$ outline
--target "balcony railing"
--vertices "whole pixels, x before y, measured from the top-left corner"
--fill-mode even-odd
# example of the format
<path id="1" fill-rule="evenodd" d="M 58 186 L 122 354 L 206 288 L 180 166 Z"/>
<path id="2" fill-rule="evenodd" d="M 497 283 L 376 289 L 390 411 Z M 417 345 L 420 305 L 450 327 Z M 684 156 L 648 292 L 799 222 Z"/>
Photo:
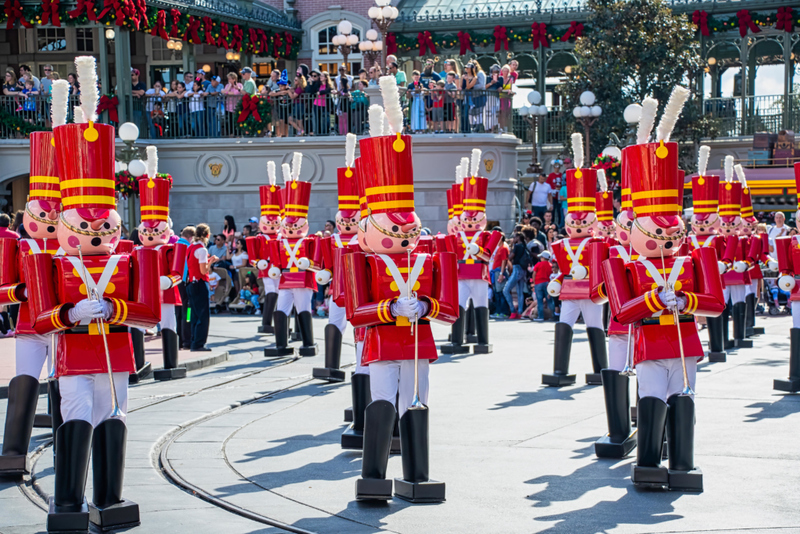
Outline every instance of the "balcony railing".
<path id="1" fill-rule="evenodd" d="M 800 126 L 800 95 L 789 94 L 788 100 L 782 95 L 775 95 L 744 97 L 713 98 L 705 100 L 705 112 L 720 121 L 720 137 L 750 136 L 757 132 L 777 132 L 781 130 L 789 130 L 796 131 Z"/>
<path id="2" fill-rule="evenodd" d="M 539 140 L 543 140 L 544 144 L 566 145 L 571 132 L 568 127 L 568 121 L 574 121 L 571 110 L 566 110 L 559 105 L 550 107 L 547 115 L 539 119 L 538 132 L 539 130 Z M 531 143 L 531 133 L 529 125 L 523 117 L 519 115 L 518 110 L 515 109 L 513 116 L 513 132 L 515 136 L 522 140 L 523 144 Z"/>

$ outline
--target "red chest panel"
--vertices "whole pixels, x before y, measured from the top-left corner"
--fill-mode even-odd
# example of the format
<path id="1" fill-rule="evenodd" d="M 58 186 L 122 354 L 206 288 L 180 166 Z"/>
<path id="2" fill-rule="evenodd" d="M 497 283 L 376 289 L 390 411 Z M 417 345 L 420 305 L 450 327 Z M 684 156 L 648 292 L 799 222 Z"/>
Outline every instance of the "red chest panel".
<path id="1" fill-rule="evenodd" d="M 731 268 L 723 274 L 723 281 L 725 286 L 734 285 L 745 285 L 750 284 L 751 280 L 748 272 L 740 273 L 734 271 L 731 266 Z M 745 238 L 738 236 L 725 236 L 725 244 L 727 245 L 729 240 L 737 240 L 737 245 L 735 254 L 731 261 L 745 261 L 747 253 L 744 244 L 746 242 Z M 715 238 L 719 239 L 723 236 Z"/>
<path id="2" fill-rule="evenodd" d="M 482 279 L 488 282 L 490 281 L 488 264 L 476 257 L 471 258 L 467 256 L 466 247 L 467 243 L 474 242 L 483 248 L 491 233 L 483 231 L 481 232 L 463 232 L 463 237 L 461 232 L 454 235 L 457 243 L 456 250 L 456 254 L 458 262 L 458 278 L 464 280 Z M 466 236 L 466 244 L 464 238 Z"/>
<path id="3" fill-rule="evenodd" d="M 303 288 L 317 290 L 314 272 L 309 270 L 305 271 L 300 270 L 296 265 L 289 266 L 292 252 L 286 248 L 287 242 L 290 247 L 294 248 L 301 239 L 282 239 L 278 240 L 279 254 L 280 258 L 271 258 L 272 262 L 280 267 L 283 271 L 280 280 L 279 289 L 294 289 Z M 310 239 L 306 238 L 302 238 L 302 242 L 298 248 L 295 257 L 295 262 L 301 258 L 305 257 L 311 260 L 314 254 L 313 246 L 314 242 Z"/>
<path id="4" fill-rule="evenodd" d="M 631 277 L 632 283 L 632 288 L 635 296 L 639 296 L 658 287 L 655 279 L 647 269 L 644 264 L 639 261 L 627 263 L 627 269 Z M 684 291 L 695 292 L 696 288 L 694 287 L 692 261 L 691 257 L 684 257 L 684 261 L 674 285 L 674 291 Z M 665 258 L 666 268 L 666 274 L 664 274 L 660 258 L 647 260 L 653 264 L 664 279 L 669 280 L 672 274 L 674 266 L 678 258 L 676 257 Z"/>
<path id="5" fill-rule="evenodd" d="M 269 262 L 269 246 L 268 244 L 271 239 L 270 236 L 264 234 L 260 234 L 256 236 L 257 240 L 258 248 L 257 252 L 258 256 L 254 258 L 250 258 L 251 262 L 254 261 L 264 260 Z M 268 266 L 267 269 L 259 270 L 258 275 L 259 278 L 268 278 L 269 268 Z"/>
<path id="6" fill-rule="evenodd" d="M 22 260 L 27 255 L 36 253 L 45 252 L 54 255 L 60 249 L 57 239 L 32 239 L 24 238 L 19 240 L 19 249 L 20 253 L 18 257 L 18 271 L 20 279 L 20 282 L 25 282 L 25 271 L 22 266 Z"/>
<path id="7" fill-rule="evenodd" d="M 567 238 L 554 243 L 552 246 L 559 269 L 565 275 L 562 285 L 561 292 L 559 298 L 562 300 L 578 300 L 590 298 L 591 286 L 588 274 L 590 260 L 589 255 L 589 245 L 600 240 L 595 238 L 589 238 L 580 255 L 577 256 L 578 263 L 587 269 L 587 276 L 582 280 L 573 280 L 569 275 L 572 268 L 572 260 L 570 256 L 567 252 L 566 247 L 570 247 L 574 255 L 578 251 L 585 238 Z"/>
<path id="8" fill-rule="evenodd" d="M 344 294 L 344 275 L 342 265 L 342 257 L 347 253 L 361 251 L 355 234 L 349 235 L 334 234 L 340 238 L 338 243 L 335 236 L 329 237 L 333 258 L 333 263 L 331 287 L 331 294 L 334 301 L 338 306 L 345 307 Z"/>
<path id="9" fill-rule="evenodd" d="M 175 249 L 174 245 L 169 244 L 156 247 L 159 254 L 159 276 L 168 276 L 172 274 L 172 266 L 175 254 Z M 182 303 L 178 286 L 175 285 L 169 289 L 161 291 L 161 303 L 168 304 L 181 305 Z"/>
<path id="10" fill-rule="evenodd" d="M 388 267 L 381 258 L 375 255 L 370 255 L 367 260 L 371 275 L 370 295 L 376 300 L 406 297 L 405 293 L 401 295 Z M 426 255 L 423 267 L 412 290 L 420 296 L 425 295 L 431 295 L 433 290 L 433 265 L 431 255 Z M 408 256 L 399 254 L 389 256 L 395 263 L 403 279 L 407 280 L 416 258 L 416 254 L 411 254 L 411 268 L 408 264 Z"/>

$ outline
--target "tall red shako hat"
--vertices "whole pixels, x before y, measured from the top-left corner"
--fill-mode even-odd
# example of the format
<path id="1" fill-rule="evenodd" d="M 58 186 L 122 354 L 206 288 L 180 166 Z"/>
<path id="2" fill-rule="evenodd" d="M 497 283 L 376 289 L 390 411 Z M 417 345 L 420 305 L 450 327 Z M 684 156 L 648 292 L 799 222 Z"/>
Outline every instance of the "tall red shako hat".
<path id="1" fill-rule="evenodd" d="M 752 223 L 757 221 L 754 215 L 750 190 L 747 183 L 745 173 L 743 168 L 740 164 L 736 164 L 734 167 L 735 172 L 742 187 L 741 200 L 741 216 L 742 220 Z"/>
<path id="2" fill-rule="evenodd" d="M 265 185 L 259 186 L 260 210 L 260 215 L 265 217 L 269 220 L 273 220 L 281 217 L 281 188 L 276 183 L 276 173 L 275 164 L 272 160 L 267 162 L 269 184 Z"/>
<path id="3" fill-rule="evenodd" d="M 362 156 L 355 159 L 355 165 L 354 165 L 360 214 L 361 220 L 366 221 L 368 214 L 368 209 L 366 200 L 365 185 L 366 174 L 364 170 L 364 165 Z"/>
<path id="4" fill-rule="evenodd" d="M 698 167 L 698 175 L 692 178 L 693 213 L 696 220 L 702 221 L 717 213 L 719 206 L 719 175 L 707 174 L 707 167 L 710 151 L 710 147 L 706 145 L 702 145 L 699 150 Z"/>
<path id="5" fill-rule="evenodd" d="M 733 156 L 726 156 L 724 165 L 725 181 L 720 183 L 719 188 L 719 214 L 722 221 L 727 222 L 733 221 L 736 217 L 741 215 L 742 193 L 742 183 L 733 180 L 734 169 Z"/>
<path id="6" fill-rule="evenodd" d="M 352 218 L 360 211 L 358 177 L 356 176 L 355 159 L 355 148 L 357 140 L 357 136 L 349 132 L 346 137 L 346 167 L 337 169 L 338 201 L 338 208 L 343 218 Z"/>
<path id="7" fill-rule="evenodd" d="M 54 138 L 52 132 L 31 132 L 30 137 L 30 190 L 28 198 L 29 201 L 35 200 L 47 203 L 48 210 L 53 209 L 60 211 L 61 201 L 60 182 L 57 164 Z"/>
<path id="8" fill-rule="evenodd" d="M 448 210 L 448 221 L 454 218 L 453 195 L 452 188 L 446 190 L 446 195 Z"/>
<path id="9" fill-rule="evenodd" d="M 595 213 L 596 209 L 597 173 L 595 169 L 582 168 L 584 161 L 583 136 L 579 133 L 572 133 L 572 143 L 575 169 L 567 170 L 567 193 L 568 213 L 578 219 L 584 219 L 590 213 Z"/>
<path id="10" fill-rule="evenodd" d="M 300 181 L 299 177 L 302 159 L 302 154 L 298 152 L 294 152 L 290 172 L 288 163 L 282 165 L 285 183 L 285 187 L 282 191 L 284 203 L 284 212 L 283 216 L 286 224 L 292 225 L 299 219 L 308 217 L 311 187 L 309 182 Z"/>
<path id="11" fill-rule="evenodd" d="M 145 228 L 156 228 L 159 223 L 168 221 L 169 215 L 169 193 L 171 185 L 167 179 L 158 176 L 157 167 L 157 148 L 153 146 L 147 146 L 147 176 L 142 177 L 138 182 L 141 205 L 141 221 Z"/>
<path id="12" fill-rule="evenodd" d="M 798 194 L 798 210 L 800 210 L 800 162 L 796 162 L 794 165 L 794 171 L 796 186 L 796 191 Z"/>
<path id="13" fill-rule="evenodd" d="M 613 216 L 613 195 L 608 191 L 607 180 L 604 169 L 597 169 L 596 173 L 598 179 L 600 190 L 595 193 L 595 205 L 597 220 L 605 225 L 613 224 L 614 217 Z"/>
<path id="14" fill-rule="evenodd" d="M 470 171 L 469 176 L 464 179 L 464 193 L 463 206 L 464 214 L 469 217 L 474 217 L 481 213 L 485 213 L 486 209 L 486 202 L 488 191 L 488 179 L 477 175 L 480 169 L 481 157 L 481 149 L 472 149 Z"/>

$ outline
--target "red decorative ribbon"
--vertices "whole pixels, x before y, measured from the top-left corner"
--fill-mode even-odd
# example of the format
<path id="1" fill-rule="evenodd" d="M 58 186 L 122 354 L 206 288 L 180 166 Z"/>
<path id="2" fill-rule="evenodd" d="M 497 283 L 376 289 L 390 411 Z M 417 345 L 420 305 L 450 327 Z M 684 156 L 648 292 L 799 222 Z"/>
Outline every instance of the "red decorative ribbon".
<path id="1" fill-rule="evenodd" d="M 776 29 L 791 33 L 793 32 L 794 19 L 794 15 L 793 8 L 789 7 L 779 7 L 777 14 L 777 22 L 775 26 Z"/>
<path id="2" fill-rule="evenodd" d="M 4 6 L 4 12 L 7 17 L 7 22 L 6 29 L 12 29 L 18 20 L 19 20 L 22 25 L 27 28 L 31 28 L 33 26 L 24 18 L 21 5 L 19 0 L 6 0 Z"/>
<path id="3" fill-rule="evenodd" d="M 273 55 L 276 59 L 282 57 L 281 53 L 281 49 L 283 45 L 283 43 L 280 33 L 275 33 L 273 40 Z"/>
<path id="4" fill-rule="evenodd" d="M 737 12 L 737 16 L 739 20 L 739 32 L 741 37 L 746 36 L 748 29 L 753 33 L 758 33 L 761 31 L 758 27 L 753 21 L 749 10 L 744 9 Z"/>
<path id="5" fill-rule="evenodd" d="M 564 42 L 568 41 L 572 37 L 580 37 L 583 35 L 584 25 L 581 23 L 576 21 L 572 21 L 569 28 L 561 38 L 561 41 Z"/>
<path id="6" fill-rule="evenodd" d="M 424 56 L 429 50 L 432 55 L 437 53 L 430 31 L 425 31 L 423 32 L 419 32 L 418 37 L 418 42 L 420 50 L 419 55 Z"/>
<path id="7" fill-rule="evenodd" d="M 386 50 L 388 55 L 395 55 L 397 52 L 396 34 L 392 33 L 388 33 L 386 36 L 385 43 Z"/>
<path id="8" fill-rule="evenodd" d="M 220 33 L 219 37 L 217 41 L 217 46 L 222 47 L 229 50 L 230 46 L 228 40 L 228 25 L 224 22 L 220 22 Z"/>
<path id="9" fill-rule="evenodd" d="M 67 12 L 70 18 L 76 18 L 81 15 L 85 12 L 89 21 L 96 21 L 97 17 L 95 12 L 95 8 L 94 1 L 90 0 L 78 0 L 76 8 L 72 10 Z"/>
<path id="10" fill-rule="evenodd" d="M 695 10 L 692 16 L 692 21 L 694 25 L 698 27 L 702 35 L 707 37 L 711 35 L 708 25 L 708 13 L 704 10 Z"/>
<path id="11" fill-rule="evenodd" d="M 60 0 L 42 0 L 42 24 L 51 24 L 57 27 L 61 27 L 59 8 Z"/>
<path id="12" fill-rule="evenodd" d="M 250 52 L 254 53 L 258 52 L 257 46 L 258 40 L 258 34 L 256 29 L 252 28 L 248 28 L 248 43 L 247 48 Z"/>
<path id="13" fill-rule="evenodd" d="M 115 20 L 115 24 L 119 27 L 123 26 L 130 13 L 126 6 L 122 0 L 112 0 L 112 2 L 103 9 L 97 17 L 101 20 L 105 17 L 112 11 L 114 11 Z"/>
<path id="14" fill-rule="evenodd" d="M 150 33 L 154 36 L 160 36 L 164 40 L 169 40 L 169 37 L 166 31 L 166 12 L 163 10 L 159 10 L 157 13 L 155 24 Z"/>
<path id="15" fill-rule="evenodd" d="M 187 27 L 183 39 L 189 41 L 194 44 L 202 44 L 202 41 L 199 36 L 198 31 L 201 26 L 201 20 L 194 17 L 195 16 L 190 15 L 189 17 Z M 191 36 L 191 40 L 187 38 Z"/>
<path id="16" fill-rule="evenodd" d="M 507 33 L 507 28 L 498 24 L 494 29 L 493 34 L 495 41 L 494 51 L 497 52 L 501 50 L 508 50 L 508 45 L 509 39 Z"/>
<path id="17" fill-rule="evenodd" d="M 266 34 L 263 29 L 257 29 L 258 37 L 258 42 L 259 46 L 257 51 L 260 53 L 269 53 L 269 40 Z"/>
<path id="18" fill-rule="evenodd" d="M 550 44 L 547 38 L 547 34 L 546 23 L 538 23 L 534 22 L 531 26 L 531 32 L 533 47 L 534 50 L 538 49 L 540 45 L 545 48 L 549 48 Z"/>
<path id="19" fill-rule="evenodd" d="M 260 122 L 261 118 L 257 110 L 259 99 L 257 96 L 251 96 L 248 94 L 244 94 L 242 102 L 242 109 L 239 115 L 237 123 L 243 123 L 251 114 L 256 121 Z"/>
<path id="20" fill-rule="evenodd" d="M 97 113 L 99 114 L 107 110 L 109 113 L 109 119 L 115 122 L 119 122 L 118 112 L 117 108 L 118 108 L 119 101 L 117 96 L 110 97 L 106 95 L 101 95 L 97 109 Z"/>
<path id="21" fill-rule="evenodd" d="M 170 14 L 172 18 L 172 23 L 171 30 L 169 36 L 172 38 L 178 38 L 179 23 L 181 15 L 180 11 L 176 9 L 171 9 Z"/>
<path id="22" fill-rule="evenodd" d="M 243 30 L 236 24 L 234 24 L 231 31 L 231 41 L 230 45 L 231 49 L 236 50 L 241 50 L 242 42 L 244 35 Z"/>
<path id="23" fill-rule="evenodd" d="M 213 21 L 210 16 L 205 16 L 202 20 L 203 22 L 205 38 L 205 44 L 216 45 L 216 40 L 214 36 L 213 27 Z"/>
<path id="24" fill-rule="evenodd" d="M 471 35 L 467 32 L 463 31 L 459 31 L 457 35 L 460 46 L 460 55 L 466 55 L 467 50 L 474 51 L 473 46 L 471 40 Z"/>
<path id="25" fill-rule="evenodd" d="M 293 40 L 293 36 L 288 32 L 284 32 L 284 36 L 285 52 L 285 58 L 289 58 L 291 55 Z"/>

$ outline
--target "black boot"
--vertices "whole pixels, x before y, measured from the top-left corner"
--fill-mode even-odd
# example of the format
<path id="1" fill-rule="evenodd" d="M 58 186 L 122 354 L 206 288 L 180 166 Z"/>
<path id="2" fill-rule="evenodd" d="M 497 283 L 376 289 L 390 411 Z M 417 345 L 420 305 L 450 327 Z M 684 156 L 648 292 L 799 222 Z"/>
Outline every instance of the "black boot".
<path id="1" fill-rule="evenodd" d="M 80 420 L 70 420 L 59 427 L 56 434 L 57 450 L 55 465 L 55 487 L 54 496 L 50 497 L 47 524 L 47 532 L 89 532 L 89 511 L 84 495 L 92 441 L 93 428 L 90 423 Z"/>
<path id="2" fill-rule="evenodd" d="M 53 446 L 53 453 L 55 456 L 58 441 L 56 438 L 56 431 L 63 423 L 63 419 L 61 411 L 61 397 L 58 379 L 48 381 L 48 399 L 52 422 Z"/>
<path id="3" fill-rule="evenodd" d="M 747 325 L 749 333 L 748 336 L 754 336 L 763 335 L 765 331 L 764 327 L 759 327 L 755 326 L 758 301 L 758 296 L 754 293 L 747 297 L 751 300 L 747 300 L 748 304 L 749 319 Z"/>
<path id="4" fill-rule="evenodd" d="M 275 307 L 277 302 L 278 292 L 266 293 L 262 314 L 262 324 L 259 332 L 266 334 L 274 334 L 274 328 L 272 324 Z"/>
<path id="5" fill-rule="evenodd" d="M 120 419 L 107 419 L 97 426 L 94 432 L 92 455 L 93 485 L 93 499 L 89 506 L 91 523 L 102 531 L 130 528 L 140 524 L 138 504 L 122 498 L 127 430 L 124 422 Z"/>
<path id="6" fill-rule="evenodd" d="M 559 322 L 555 326 L 554 353 L 554 373 L 550 375 L 542 375 L 542 384 L 557 387 L 571 385 L 575 383 L 576 379 L 575 375 L 568 374 L 571 348 L 573 336 L 573 330 L 568 324 Z"/>
<path id="7" fill-rule="evenodd" d="M 2 454 L 0 458 L 0 477 L 12 477 L 17 478 L 29 473 L 27 462 L 27 454 L 34 421 L 39 393 L 39 380 L 29 375 L 20 375 L 11 379 L 8 388 L 8 404 L 3 437 Z"/>
<path id="8" fill-rule="evenodd" d="M 401 450 L 403 470 L 403 478 L 395 478 L 395 496 L 411 502 L 420 503 L 430 503 L 443 502 L 445 498 L 445 483 L 430 480 L 429 475 L 429 409 L 407 410 L 400 421 Z"/>
<path id="9" fill-rule="evenodd" d="M 464 331 L 466 319 L 466 311 L 463 307 L 459 307 L 459 315 L 455 322 L 452 324 L 451 329 L 450 343 L 444 344 L 440 347 L 440 351 L 444 354 L 464 354 L 469 352 L 469 347 L 464 346 Z"/>
<path id="10" fill-rule="evenodd" d="M 709 349 L 707 353 L 710 362 L 726 362 L 726 354 L 724 350 L 723 327 L 723 319 L 722 315 L 717 317 L 707 317 L 706 320 L 709 339 L 708 346 Z"/>
<path id="11" fill-rule="evenodd" d="M 637 411 L 637 462 L 632 467 L 632 481 L 634 485 L 647 487 L 664 488 L 668 486 L 668 470 L 661 465 L 663 442 L 668 409 L 667 404 L 655 397 L 644 397 L 639 400 Z"/>
<path id="12" fill-rule="evenodd" d="M 185 378 L 188 370 L 184 367 L 178 367 L 178 338 L 177 333 L 165 327 L 162 331 L 162 349 L 164 362 L 163 369 L 154 371 L 154 379 L 161 381 Z"/>
<path id="13" fill-rule="evenodd" d="M 371 403 L 370 380 L 370 375 L 358 373 L 351 376 L 352 409 L 353 419 L 352 423 L 343 433 L 341 439 L 341 445 L 343 449 L 354 450 L 361 450 L 363 447 L 363 443 L 365 412 L 366 407 Z"/>
<path id="14" fill-rule="evenodd" d="M 317 346 L 314 342 L 313 335 L 313 325 L 311 312 L 302 312 L 298 314 L 299 328 L 303 345 L 299 349 L 299 356 L 317 356 Z"/>
<path id="15" fill-rule="evenodd" d="M 336 325 L 332 324 L 328 324 L 325 328 L 325 368 L 314 368 L 311 375 L 315 378 L 325 380 L 329 382 L 343 382 L 345 378 L 345 373 L 340 368 L 340 364 L 342 345 L 342 334 Z"/>
<path id="16" fill-rule="evenodd" d="M 478 342 L 476 314 L 474 304 L 471 299 L 466 310 L 465 335 L 467 344 L 473 344 Z"/>
<path id="17" fill-rule="evenodd" d="M 265 357 L 277 357 L 293 355 L 295 350 L 288 346 L 288 318 L 285 313 L 279 311 L 275 311 L 273 316 L 275 339 L 274 347 L 269 347 L 264 349 Z"/>
<path id="18" fill-rule="evenodd" d="M 734 346 L 741 348 L 753 348 L 753 341 L 745 339 L 745 316 L 746 302 L 739 302 L 734 304 L 732 312 L 733 316 L 734 340 Z"/>
<path id="19" fill-rule="evenodd" d="M 477 344 L 474 345 L 473 350 L 474 354 L 487 354 L 492 352 L 493 348 L 491 344 L 489 344 L 489 309 L 486 307 L 478 307 L 474 309 L 477 334 Z"/>
<path id="20" fill-rule="evenodd" d="M 603 304 L 602 318 L 603 320 L 603 331 L 607 334 L 609 326 L 610 318 L 610 307 L 608 302 Z M 543 317 L 543 312 L 542 315 Z"/>
<path id="21" fill-rule="evenodd" d="M 586 381 L 587 385 L 602 385 L 601 371 L 608 367 L 608 359 L 605 333 L 602 329 L 591 327 L 587 327 L 586 331 L 589 342 L 591 357 L 593 368 L 593 373 L 586 374 Z"/>
<path id="22" fill-rule="evenodd" d="M 601 458 L 622 458 L 628 455 L 636 445 L 635 431 L 631 432 L 629 377 L 621 375 L 618 371 L 611 369 L 603 369 L 601 372 L 608 426 L 608 434 L 595 442 L 595 454 Z"/>
<path id="23" fill-rule="evenodd" d="M 729 300 L 721 316 L 722 317 L 723 333 L 723 346 L 726 351 L 734 347 L 734 343 L 730 336 L 730 320 L 732 312 L 732 305 Z"/>
<path id="24" fill-rule="evenodd" d="M 301 341 L 302 337 L 299 316 L 295 308 L 293 311 L 294 322 L 292 331 L 290 333 L 290 337 L 291 341 Z"/>
<path id="25" fill-rule="evenodd" d="M 392 432 L 395 425 L 396 413 L 394 406 L 389 401 L 379 400 L 369 404 L 365 410 L 365 417 L 362 462 L 362 477 L 356 481 L 356 500 L 390 500 L 392 495 L 392 480 L 386 480 L 386 473 L 391 446 Z"/>
<path id="26" fill-rule="evenodd" d="M 780 379 L 774 380 L 773 389 L 786 392 L 793 393 L 800 392 L 800 328 L 790 328 L 790 349 L 789 372 L 789 378 L 785 380 Z"/>
<path id="27" fill-rule="evenodd" d="M 129 329 L 135 362 L 136 372 L 129 375 L 129 384 L 135 384 L 146 378 L 152 372 L 152 368 L 150 362 L 145 362 L 144 332 L 136 328 L 131 327 Z"/>
<path id="28" fill-rule="evenodd" d="M 694 465 L 694 437 L 695 403 L 691 396 L 674 395 L 667 400 L 669 408 L 667 426 L 667 433 L 669 456 L 669 490 L 703 492 L 702 471 Z"/>

